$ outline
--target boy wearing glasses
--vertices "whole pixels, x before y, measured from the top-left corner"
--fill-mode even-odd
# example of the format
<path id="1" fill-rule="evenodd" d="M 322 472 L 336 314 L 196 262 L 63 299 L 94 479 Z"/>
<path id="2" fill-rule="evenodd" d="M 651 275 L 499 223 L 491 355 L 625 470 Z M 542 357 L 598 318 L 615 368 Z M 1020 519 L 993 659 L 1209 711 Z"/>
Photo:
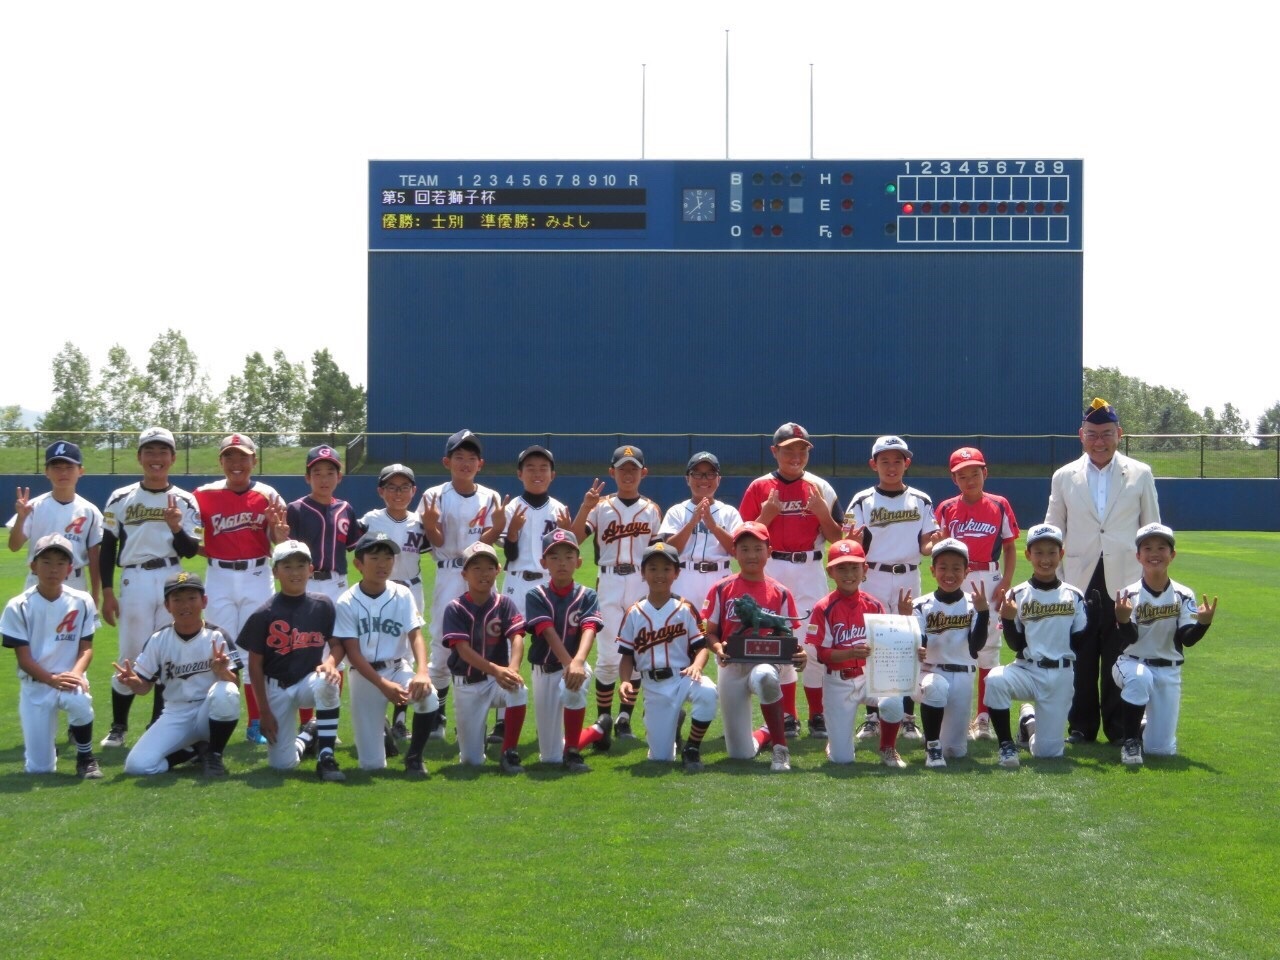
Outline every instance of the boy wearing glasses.
<path id="1" fill-rule="evenodd" d="M 679 573 L 673 591 L 699 608 L 711 589 L 720 579 L 729 576 L 733 550 L 732 532 L 743 522 L 736 507 L 714 499 L 720 483 L 720 462 L 714 454 L 705 451 L 693 454 L 687 465 L 686 477 L 691 497 L 666 511 L 658 536 L 679 552 Z"/>

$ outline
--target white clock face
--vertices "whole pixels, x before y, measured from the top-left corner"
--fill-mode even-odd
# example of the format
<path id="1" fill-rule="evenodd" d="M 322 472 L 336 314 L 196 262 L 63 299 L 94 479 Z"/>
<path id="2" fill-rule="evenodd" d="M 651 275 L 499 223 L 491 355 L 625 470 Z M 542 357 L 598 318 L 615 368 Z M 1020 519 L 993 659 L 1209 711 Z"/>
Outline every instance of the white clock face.
<path id="1" fill-rule="evenodd" d="M 682 217 L 685 222 L 711 222 L 715 220 L 716 206 L 716 190 L 707 188 L 689 188 L 683 190 Z"/>

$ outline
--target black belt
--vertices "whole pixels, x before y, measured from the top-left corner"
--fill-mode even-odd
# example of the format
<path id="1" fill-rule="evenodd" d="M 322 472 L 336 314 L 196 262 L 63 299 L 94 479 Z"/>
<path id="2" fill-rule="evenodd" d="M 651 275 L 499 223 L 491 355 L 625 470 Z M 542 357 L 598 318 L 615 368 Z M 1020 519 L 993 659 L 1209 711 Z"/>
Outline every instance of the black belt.
<path id="1" fill-rule="evenodd" d="M 883 572 L 888 572 L 894 574 L 904 574 L 918 570 L 918 565 L 901 563 L 897 564 L 881 564 L 871 563 L 867 565 L 873 569 Z"/>
<path id="2" fill-rule="evenodd" d="M 963 673 L 970 673 L 975 671 L 976 667 L 972 665 L 942 664 L 937 664 L 925 663 L 924 666 L 935 670 L 939 670 L 944 672 Z"/>
<path id="3" fill-rule="evenodd" d="M 1138 660 L 1146 665 L 1156 667 L 1169 667 L 1182 665 L 1183 661 L 1179 660 L 1162 659 L 1158 658 L 1143 658 L 1131 657 L 1131 659 Z"/>
<path id="4" fill-rule="evenodd" d="M 84 570 L 84 567 L 80 567 L 74 569 L 71 575 L 72 578 L 76 578 L 80 577 Z"/>
<path id="5" fill-rule="evenodd" d="M 821 551 L 784 552 L 776 551 L 772 551 L 770 555 L 771 559 L 786 561 L 796 563 L 803 563 L 811 560 L 821 559 L 822 554 Z"/>
<path id="6" fill-rule="evenodd" d="M 453 675 L 453 682 L 464 685 L 470 685 L 483 682 L 492 678 L 487 675 L 481 675 L 474 678 L 470 678 L 466 675 Z"/>
<path id="7" fill-rule="evenodd" d="M 407 587 L 421 584 L 422 580 L 420 575 L 409 580 L 395 580 L 394 582 L 398 583 Z"/>
<path id="8" fill-rule="evenodd" d="M 540 668 L 545 673 L 549 674 L 561 672 L 564 668 L 564 665 L 557 661 L 546 663 L 533 665 Z"/>
<path id="9" fill-rule="evenodd" d="M 600 568 L 600 573 L 612 573 L 616 575 L 630 575 L 635 573 L 640 569 L 637 565 L 628 563 L 626 564 L 618 564 L 611 567 L 606 566 Z"/>
<path id="10" fill-rule="evenodd" d="M 1024 663 L 1033 665 L 1048 669 L 1066 668 L 1071 665 L 1074 661 L 1068 658 L 1054 659 L 1041 658 L 1034 660 L 1024 657 L 1019 654 L 1018 659 Z"/>
<path id="11" fill-rule="evenodd" d="M 179 559 L 173 556 L 168 558 L 159 558 L 147 561 L 137 564 L 128 564 L 124 565 L 124 569 L 139 568 L 145 570 L 151 570 L 160 569 L 164 567 L 179 564 Z"/>
<path id="12" fill-rule="evenodd" d="M 674 670 L 670 668 L 646 671 L 642 672 L 653 681 L 660 681 L 672 678 L 675 674 Z"/>
<path id="13" fill-rule="evenodd" d="M 530 582 L 537 581 L 543 578 L 543 572 L 521 571 L 511 571 L 510 573 L 520 577 L 523 581 Z"/>
<path id="14" fill-rule="evenodd" d="M 214 561 L 219 568 L 231 570 L 245 570 L 262 566 L 266 563 L 266 558 L 259 557 L 253 560 L 238 560 L 234 561 L 216 560 Z"/>
<path id="15" fill-rule="evenodd" d="M 701 561 L 695 562 L 680 563 L 678 567 L 701 573 L 707 573 L 730 569 L 730 561 L 725 561 L 721 562 L 717 561 Z"/>
<path id="16" fill-rule="evenodd" d="M 374 668 L 376 671 L 380 671 L 389 667 L 393 667 L 402 662 L 402 658 L 398 658 L 394 659 L 382 660 L 374 661 L 370 661 L 370 666 Z"/>
<path id="17" fill-rule="evenodd" d="M 464 558 L 456 558 L 449 560 L 440 560 L 436 562 L 439 569 L 451 568 L 450 569 L 463 567 L 464 563 Z"/>
<path id="18" fill-rule="evenodd" d="M 327 570 L 313 572 L 310 579 L 317 581 L 326 581 L 343 575 Z"/>

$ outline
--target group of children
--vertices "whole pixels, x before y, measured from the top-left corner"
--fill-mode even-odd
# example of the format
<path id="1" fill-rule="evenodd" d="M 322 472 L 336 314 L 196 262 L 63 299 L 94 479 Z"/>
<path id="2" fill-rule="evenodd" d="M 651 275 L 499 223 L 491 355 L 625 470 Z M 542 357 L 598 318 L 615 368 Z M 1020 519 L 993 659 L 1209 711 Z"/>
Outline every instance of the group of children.
<path id="1" fill-rule="evenodd" d="M 949 465 L 960 494 L 938 506 L 904 480 L 912 455 L 900 437 L 878 438 L 869 461 L 879 480 L 840 512 L 829 484 L 808 472 L 809 433 L 789 422 L 773 436 L 778 469 L 752 483 L 739 511 L 715 499 L 720 461 L 703 451 L 687 464 L 690 499 L 663 513 L 638 491 L 646 470 L 640 448 L 624 444 L 610 461 L 616 494 L 593 482 L 575 516 L 549 493 L 556 462 L 544 446 L 528 447 L 516 461 L 524 492 L 509 502 L 475 481 L 484 464 L 481 440 L 465 429 L 447 439 L 443 463 L 451 479 L 425 492 L 414 512 L 414 471 L 398 463 L 381 470 L 377 485 L 385 506 L 359 518 L 335 493 L 343 467 L 334 449 L 321 445 L 307 453 L 309 495 L 289 504 L 251 476 L 257 450 L 243 434 L 224 439 L 220 457 L 226 479 L 186 494 L 168 481 L 177 448 L 169 431 L 152 427 L 139 438 L 140 482 L 112 493 L 104 516 L 74 492 L 82 461 L 76 445 L 60 440 L 45 451 L 51 493 L 35 498 L 19 489 L 11 550 L 30 543 L 28 588 L 5 608 L 0 633 L 17 654 L 27 772 L 53 772 L 57 711 L 66 712 L 80 777 L 99 778 L 87 677 L 100 592 L 104 619 L 120 628 L 120 653 L 112 683 L 113 723 L 101 746 L 124 746 L 132 699 L 154 691 L 152 722 L 126 756 L 125 772 L 152 775 L 197 758 L 209 777 L 226 774 L 222 754 L 239 720 L 243 670 L 251 741 L 267 744 L 268 765 L 289 770 L 311 756 L 325 782 L 345 779 L 334 755 L 344 685 L 361 769 L 383 769 L 405 739 L 405 774 L 425 778 L 424 747 L 443 733 L 451 688 L 461 763 L 484 764 L 486 742 L 497 743 L 503 773 L 523 771 L 518 747 L 530 698 L 521 674 L 527 635 L 540 761 L 584 773 L 584 753 L 633 735 L 641 689 L 649 758 L 700 770 L 702 740 L 719 710 L 728 757 L 747 760 L 768 749 L 773 771 L 790 771 L 797 675 L 803 673 L 811 736 L 825 738 L 831 763 L 853 762 L 856 740 L 878 738 L 881 762 L 902 769 L 898 735 L 924 738 L 926 768 L 966 754 L 969 739 L 997 739 L 1000 766 L 1018 767 L 1020 744 L 1038 758 L 1062 755 L 1075 640 L 1090 613 L 1080 590 L 1059 580 L 1063 533 L 1047 523 L 1027 532 L 1031 579 L 1012 586 L 1018 527 L 1007 501 L 983 491 L 987 468 L 980 450 L 960 448 Z M 1143 578 L 1116 596 L 1116 615 L 1128 645 L 1114 669 L 1126 706 L 1122 762 L 1175 752 L 1182 651 L 1202 638 L 1217 608 L 1168 578 L 1175 534 L 1151 523 L 1135 539 Z M 921 637 L 919 679 L 911 697 L 874 696 L 868 691 L 869 613 L 914 617 Z M 789 664 L 729 660 L 727 641 L 742 628 L 736 601 L 747 596 L 804 637 Z M 423 552 L 437 563 L 429 642 L 424 637 Z M 576 583 L 583 542 L 596 537 L 598 588 Z M 182 570 L 180 560 L 202 552 L 209 561 L 205 578 Z M 920 558 L 928 557 L 938 589 L 921 596 Z M 347 586 L 346 553 L 351 552 L 361 580 Z M 999 666 L 1001 633 L 1016 659 Z M 585 725 L 589 689 L 594 692 L 597 720 Z M 752 724 L 751 694 L 759 701 L 763 725 Z M 1022 700 L 1016 740 L 1009 709 Z M 705 674 L 710 657 L 718 660 L 715 683 Z M 970 722 L 976 672 L 978 706 Z"/>

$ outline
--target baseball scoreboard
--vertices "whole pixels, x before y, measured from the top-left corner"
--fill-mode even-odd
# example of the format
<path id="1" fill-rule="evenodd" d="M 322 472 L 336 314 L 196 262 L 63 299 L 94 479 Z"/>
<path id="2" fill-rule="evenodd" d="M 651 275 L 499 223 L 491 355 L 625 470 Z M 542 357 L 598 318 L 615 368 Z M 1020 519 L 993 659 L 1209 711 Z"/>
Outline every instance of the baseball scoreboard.
<path id="1" fill-rule="evenodd" d="M 764 433 L 790 418 L 818 433 L 1059 433 L 1078 420 L 1082 325 L 1081 160 L 1064 158 L 943 158 L 897 160 L 556 161 L 372 161 L 369 182 L 369 425 L 371 431 L 582 433 Z"/>

